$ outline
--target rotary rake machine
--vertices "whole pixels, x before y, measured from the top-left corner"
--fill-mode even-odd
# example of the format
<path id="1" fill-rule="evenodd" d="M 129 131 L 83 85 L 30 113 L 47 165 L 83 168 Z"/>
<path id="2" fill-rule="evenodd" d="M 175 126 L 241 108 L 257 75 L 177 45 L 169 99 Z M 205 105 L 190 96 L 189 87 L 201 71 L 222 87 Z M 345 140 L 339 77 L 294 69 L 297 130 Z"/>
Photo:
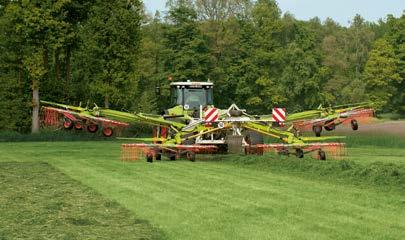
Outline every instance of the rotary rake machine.
<path id="1" fill-rule="evenodd" d="M 305 112 L 291 114 L 287 116 L 286 121 L 290 123 L 295 131 L 306 132 L 311 131 L 318 137 L 322 136 L 321 135 L 323 127 L 327 131 L 331 131 L 335 130 L 337 126 L 342 125 L 350 125 L 353 131 L 358 130 L 360 124 L 366 124 L 370 122 L 374 118 L 375 114 L 374 106 L 377 104 L 369 102 L 364 103 L 351 104 L 325 108 L 321 106 L 317 110 L 303 111 Z"/>
<path id="2" fill-rule="evenodd" d="M 213 106 L 213 83 L 209 82 L 174 82 L 170 84 L 172 108 L 167 109 L 163 115 L 124 112 L 101 108 L 97 106 L 90 108 L 77 107 L 49 102 L 42 102 L 43 120 L 44 125 L 57 125 L 67 129 L 86 129 L 92 133 L 100 129 L 105 136 L 111 136 L 113 130 L 125 128 L 130 124 L 143 124 L 153 126 L 153 138 L 118 138 L 128 143 L 121 144 L 121 159 L 127 161 L 145 159 L 149 162 L 156 160 L 161 160 L 163 155 L 172 161 L 183 157 L 194 162 L 197 154 L 223 154 L 227 153 L 242 154 L 256 154 L 261 155 L 268 152 L 273 152 L 283 155 L 294 155 L 301 159 L 306 153 L 320 160 L 333 159 L 340 159 L 346 154 L 344 143 L 324 141 L 345 138 L 340 136 L 308 137 L 301 136 L 295 127 L 293 120 L 300 120 L 313 121 L 316 116 L 322 116 L 325 122 L 330 120 L 338 122 L 350 111 L 362 111 L 363 107 L 343 110 L 334 110 L 333 113 L 320 109 L 316 110 L 317 114 L 308 112 L 287 117 L 286 126 L 275 125 L 273 119 L 267 116 L 253 115 L 233 104 L 227 109 L 218 109 Z M 272 139 L 277 143 L 265 144 L 264 137 Z"/>

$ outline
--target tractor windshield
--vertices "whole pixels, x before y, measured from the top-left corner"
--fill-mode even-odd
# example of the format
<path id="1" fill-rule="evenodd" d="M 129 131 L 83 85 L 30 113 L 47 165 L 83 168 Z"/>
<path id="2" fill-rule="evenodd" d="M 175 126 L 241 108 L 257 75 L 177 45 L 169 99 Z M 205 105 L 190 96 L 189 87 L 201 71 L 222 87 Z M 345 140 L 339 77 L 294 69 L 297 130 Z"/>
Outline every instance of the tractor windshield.
<path id="1" fill-rule="evenodd" d="M 177 88 L 172 88 L 172 104 L 175 105 L 184 105 L 182 106 L 188 105 L 190 109 L 198 109 L 201 104 L 204 107 L 208 105 L 212 105 L 213 103 L 213 89 L 209 87 L 191 88 L 187 86 L 183 87 Z"/>

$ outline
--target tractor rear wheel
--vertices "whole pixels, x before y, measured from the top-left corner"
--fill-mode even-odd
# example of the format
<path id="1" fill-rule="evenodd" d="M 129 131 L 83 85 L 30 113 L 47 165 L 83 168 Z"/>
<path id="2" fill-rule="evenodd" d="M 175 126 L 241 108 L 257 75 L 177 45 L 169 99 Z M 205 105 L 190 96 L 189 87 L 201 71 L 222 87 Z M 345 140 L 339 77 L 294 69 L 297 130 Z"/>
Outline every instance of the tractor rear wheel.
<path id="1" fill-rule="evenodd" d="M 315 133 L 316 137 L 320 137 L 321 135 L 322 130 L 322 126 L 318 125 L 314 125 L 313 128 L 313 132 Z"/>
<path id="2" fill-rule="evenodd" d="M 351 119 L 351 124 L 352 130 L 356 131 L 356 129 L 357 131 L 359 127 L 358 124 L 357 120 L 353 119 L 352 121 Z"/>
<path id="3" fill-rule="evenodd" d="M 326 153 L 324 151 L 320 150 L 319 150 L 318 154 L 319 156 L 319 160 L 325 161 L 326 159 Z"/>
<path id="4" fill-rule="evenodd" d="M 303 158 L 304 157 L 304 153 L 302 149 L 296 149 L 296 153 L 295 154 L 297 158 Z"/>

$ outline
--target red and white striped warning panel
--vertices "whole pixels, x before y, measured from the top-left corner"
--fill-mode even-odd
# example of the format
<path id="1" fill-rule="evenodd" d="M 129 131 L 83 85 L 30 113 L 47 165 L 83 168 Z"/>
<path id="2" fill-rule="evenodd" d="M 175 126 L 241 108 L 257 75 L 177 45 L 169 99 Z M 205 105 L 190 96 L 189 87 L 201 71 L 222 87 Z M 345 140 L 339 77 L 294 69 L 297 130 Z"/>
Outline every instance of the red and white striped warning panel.
<path id="1" fill-rule="evenodd" d="M 204 113 L 204 118 L 205 122 L 214 122 L 218 119 L 219 115 L 219 110 L 215 108 L 211 108 L 207 109 Z"/>
<path id="2" fill-rule="evenodd" d="M 285 108 L 273 108 L 272 113 L 272 120 L 276 122 L 281 123 L 285 121 L 286 119 L 286 112 Z"/>

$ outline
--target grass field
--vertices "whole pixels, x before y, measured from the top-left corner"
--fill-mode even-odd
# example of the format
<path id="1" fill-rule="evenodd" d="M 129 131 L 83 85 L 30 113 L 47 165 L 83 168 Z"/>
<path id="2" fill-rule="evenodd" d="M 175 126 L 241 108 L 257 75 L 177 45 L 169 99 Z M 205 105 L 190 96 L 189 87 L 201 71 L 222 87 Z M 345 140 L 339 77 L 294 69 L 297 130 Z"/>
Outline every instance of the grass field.
<path id="1" fill-rule="evenodd" d="M 115 214 L 110 233 L 132 219 L 144 219 L 142 229 L 152 237 L 158 236 L 155 227 L 161 231 L 160 236 L 170 239 L 405 239 L 405 149 L 387 144 L 385 140 L 367 140 L 358 138 L 349 140 L 349 160 L 322 162 L 308 159 L 301 161 L 294 158 L 264 157 L 217 157 L 213 160 L 201 160 L 194 163 L 183 161 L 165 161 L 148 164 L 144 161 L 129 163 L 119 161 L 119 142 L 40 142 L 0 143 L 0 157 L 1 176 L 7 175 L 10 183 L 22 189 L 30 189 L 32 185 L 19 183 L 18 176 L 30 176 L 29 169 L 38 164 L 46 166 L 40 173 L 61 175 L 79 195 L 91 194 L 99 204 L 87 204 L 86 197 L 79 197 L 77 202 L 88 219 L 97 219 L 106 205 L 101 202 L 116 202 L 120 205 L 111 204 L 125 214 Z M 20 230 L 41 239 L 38 229 L 43 223 L 42 217 L 32 217 L 32 221 L 39 221 L 33 226 L 16 224 L 24 212 L 16 202 L 10 201 L 11 194 L 0 194 L 0 203 L 7 201 L 7 207 L 0 207 L 0 233 L 7 238 L 13 232 Z M 56 220 L 59 215 L 50 215 L 50 225 L 62 235 L 76 232 L 74 226 Z M 42 195 L 51 190 L 41 187 L 51 185 L 50 189 L 66 186 L 51 177 L 47 177 L 26 198 L 37 192 Z M 132 229 L 123 227 L 128 230 L 119 235 L 124 239 L 132 239 L 144 233 L 130 233 Z M 107 230 L 95 224 L 84 226 L 89 233 Z M 13 175 L 6 169 L 10 165 L 24 166 Z M 47 199 L 40 197 L 33 201 L 45 207 Z M 69 219 L 76 219 L 78 214 L 71 210 L 73 215 Z M 78 206 L 66 204 L 68 209 Z M 63 195 L 69 196 L 73 190 L 69 191 Z"/>

